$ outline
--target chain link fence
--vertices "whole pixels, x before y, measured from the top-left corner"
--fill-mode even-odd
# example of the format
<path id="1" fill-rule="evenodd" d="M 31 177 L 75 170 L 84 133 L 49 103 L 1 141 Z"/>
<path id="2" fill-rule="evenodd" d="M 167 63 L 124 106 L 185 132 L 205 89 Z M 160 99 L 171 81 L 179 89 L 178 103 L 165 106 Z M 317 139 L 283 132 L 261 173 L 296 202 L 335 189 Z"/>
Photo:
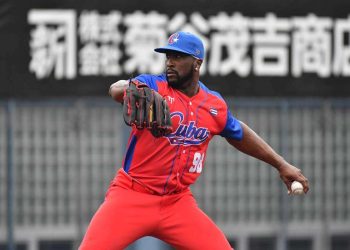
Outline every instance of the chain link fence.
<path id="1" fill-rule="evenodd" d="M 252 128 L 290 162 L 301 168 L 310 181 L 311 189 L 308 195 L 299 197 L 288 196 L 276 170 L 257 160 L 238 152 L 219 136 L 214 138 L 209 147 L 207 160 L 201 178 L 192 188 L 200 207 L 220 226 L 236 248 L 241 250 L 280 249 L 286 246 L 290 250 L 337 250 L 350 249 L 350 160 L 350 99 L 287 99 L 250 99 L 228 99 L 233 114 Z M 119 105 L 108 99 L 65 99 L 41 101 L 25 101 L 13 100 L 0 102 L 0 249 L 5 249 L 9 228 L 13 226 L 17 249 L 49 249 L 50 242 L 64 245 L 63 249 L 75 249 L 81 238 L 93 214 L 103 200 L 105 191 L 122 161 L 128 130 L 123 121 Z M 12 182 L 8 178 L 11 172 L 13 177 Z M 9 195 L 13 192 L 13 200 Z"/>

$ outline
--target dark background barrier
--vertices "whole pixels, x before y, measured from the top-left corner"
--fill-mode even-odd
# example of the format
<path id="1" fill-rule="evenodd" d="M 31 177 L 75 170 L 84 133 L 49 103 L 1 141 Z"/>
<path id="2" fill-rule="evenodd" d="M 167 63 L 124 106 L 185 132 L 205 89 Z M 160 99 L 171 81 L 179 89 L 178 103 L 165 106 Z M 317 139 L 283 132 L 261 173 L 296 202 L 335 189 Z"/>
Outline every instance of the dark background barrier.
<path id="1" fill-rule="evenodd" d="M 201 1 L 197 0 L 191 1 L 137 1 L 133 0 L 111 1 L 48 1 L 42 0 L 22 1 L 0 0 L 0 41 L 1 45 L 0 60 L 0 97 L 24 97 L 28 98 L 62 96 L 105 96 L 110 84 L 119 79 L 123 79 L 144 72 L 139 69 L 129 73 L 122 69 L 121 72 L 110 75 L 106 74 L 86 75 L 79 73 L 80 62 L 79 56 L 84 44 L 79 36 L 79 19 L 84 11 L 94 11 L 101 15 L 105 15 L 113 11 L 118 11 L 122 19 L 138 10 L 145 15 L 155 11 L 169 19 L 184 14 L 186 18 L 185 25 L 196 23 L 191 18 L 198 12 L 206 23 L 212 16 L 218 16 L 221 11 L 230 16 L 237 12 L 246 18 L 250 22 L 248 30 L 251 40 L 247 44 L 245 59 L 251 60 L 250 71 L 245 74 L 239 74 L 233 69 L 223 75 L 207 72 L 201 77 L 202 81 L 211 88 L 220 92 L 225 95 L 238 96 L 297 96 L 346 97 L 350 95 L 349 73 L 338 65 L 338 74 L 334 68 L 335 60 L 342 61 L 345 66 L 350 63 L 348 58 L 338 59 L 349 50 L 349 35 L 350 25 L 345 27 L 342 37 L 342 50 L 336 52 L 335 39 L 335 30 L 340 19 L 346 22 L 350 11 L 350 2 L 346 0 L 338 1 L 319 1 L 295 0 L 281 1 L 274 0 L 264 1 L 253 0 L 247 1 Z M 32 50 L 30 46 L 31 32 L 37 27 L 28 20 L 29 12 L 34 9 L 53 10 L 70 10 L 75 13 L 76 45 L 75 63 L 76 73 L 74 77 L 70 79 L 63 77 L 59 79 L 54 76 L 54 69 L 46 77 L 38 78 L 34 72 L 29 66 L 32 59 Z M 294 47 L 297 43 L 292 39 L 297 30 L 293 20 L 297 17 L 307 18 L 309 14 L 314 14 L 319 22 L 322 17 L 328 19 L 331 23 L 325 34 L 330 38 L 330 45 L 325 51 L 330 57 L 328 65 L 329 71 L 325 76 L 302 69 L 299 75 L 294 75 L 292 67 L 300 67 L 298 62 L 292 66 L 292 58 L 296 55 Z M 287 71 L 279 75 L 263 74 L 258 75 L 253 65 L 254 54 L 253 50 L 259 46 L 252 37 L 259 33 L 251 28 L 253 19 L 260 18 L 266 19 L 268 13 L 272 13 L 277 18 L 283 18 L 289 22 L 291 27 L 285 34 L 289 40 L 286 46 L 276 45 L 285 49 L 287 53 Z M 116 45 L 121 54 L 117 60 L 119 66 L 124 67 L 129 57 L 126 53 L 126 42 L 124 38 L 128 28 L 121 22 L 118 26 L 121 41 Z M 204 35 L 209 40 L 217 30 L 213 25 Z M 222 48 L 222 58 L 227 57 L 227 50 Z M 163 30 L 168 37 L 171 33 L 168 25 L 167 30 Z M 205 62 L 211 62 L 210 52 Z M 275 44 L 271 43 L 267 46 L 275 48 Z"/>

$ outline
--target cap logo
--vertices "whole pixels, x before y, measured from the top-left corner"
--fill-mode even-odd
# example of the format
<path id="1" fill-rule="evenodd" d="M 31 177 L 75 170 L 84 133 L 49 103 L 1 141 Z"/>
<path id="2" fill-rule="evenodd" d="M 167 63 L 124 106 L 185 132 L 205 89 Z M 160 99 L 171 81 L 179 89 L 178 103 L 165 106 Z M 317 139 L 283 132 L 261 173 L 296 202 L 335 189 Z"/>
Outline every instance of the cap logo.
<path id="1" fill-rule="evenodd" d="M 200 50 L 198 49 L 196 49 L 195 53 L 196 55 L 200 55 Z"/>
<path id="2" fill-rule="evenodd" d="M 177 33 L 175 33 L 169 37 L 168 42 L 170 44 L 176 43 L 179 39 L 178 40 L 179 34 Z"/>

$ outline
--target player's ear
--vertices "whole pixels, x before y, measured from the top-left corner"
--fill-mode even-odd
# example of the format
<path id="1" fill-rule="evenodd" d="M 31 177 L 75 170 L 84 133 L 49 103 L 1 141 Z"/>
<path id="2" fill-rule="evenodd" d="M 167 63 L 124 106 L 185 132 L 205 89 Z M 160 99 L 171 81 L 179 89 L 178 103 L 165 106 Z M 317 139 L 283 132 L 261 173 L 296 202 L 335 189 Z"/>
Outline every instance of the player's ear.
<path id="1" fill-rule="evenodd" d="M 200 67 L 202 63 L 202 60 L 198 59 L 196 59 L 194 63 L 194 69 L 195 71 L 199 71 Z"/>

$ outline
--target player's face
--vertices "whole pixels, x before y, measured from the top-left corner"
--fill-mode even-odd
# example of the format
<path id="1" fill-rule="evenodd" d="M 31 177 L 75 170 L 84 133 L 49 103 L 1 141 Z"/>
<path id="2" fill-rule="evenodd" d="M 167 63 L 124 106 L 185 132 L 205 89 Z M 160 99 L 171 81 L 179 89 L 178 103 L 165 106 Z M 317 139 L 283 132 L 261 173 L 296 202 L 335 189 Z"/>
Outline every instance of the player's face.
<path id="1" fill-rule="evenodd" d="M 194 73 L 194 61 L 196 59 L 189 55 L 183 53 L 177 52 L 167 52 L 166 55 L 166 78 L 168 82 L 171 87 L 179 89 L 187 87 L 192 81 Z"/>

